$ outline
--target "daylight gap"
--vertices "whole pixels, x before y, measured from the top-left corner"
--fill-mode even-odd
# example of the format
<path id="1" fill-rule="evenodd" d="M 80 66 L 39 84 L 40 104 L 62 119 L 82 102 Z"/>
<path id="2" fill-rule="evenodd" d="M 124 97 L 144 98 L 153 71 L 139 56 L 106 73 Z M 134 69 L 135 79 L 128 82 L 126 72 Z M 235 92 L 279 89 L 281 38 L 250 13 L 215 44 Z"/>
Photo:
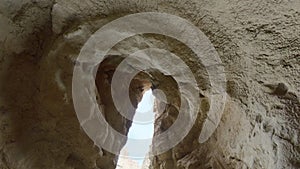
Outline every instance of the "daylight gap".
<path id="1" fill-rule="evenodd" d="M 155 98 L 152 93 L 152 89 L 150 89 L 144 93 L 141 101 L 138 105 L 135 115 L 133 119 L 132 125 L 129 130 L 128 137 L 128 139 L 122 150 L 121 150 L 116 169 L 144 169 L 149 168 L 150 162 L 150 160 L 146 157 L 150 149 L 154 132 L 154 122 L 155 118 L 154 111 L 154 102 Z M 131 156 L 132 147 L 130 147 L 130 139 L 149 139 L 149 145 L 146 145 L 142 147 L 135 147 L 133 148 L 138 148 L 139 151 L 143 152 L 144 156 L 143 158 L 139 158 L 137 159 L 129 156 Z M 147 118 L 147 122 L 140 123 L 137 118 L 138 114 L 142 116 L 148 114 L 146 115 L 152 118 L 148 119 Z M 121 157 L 123 156 L 128 156 L 126 157 Z"/>

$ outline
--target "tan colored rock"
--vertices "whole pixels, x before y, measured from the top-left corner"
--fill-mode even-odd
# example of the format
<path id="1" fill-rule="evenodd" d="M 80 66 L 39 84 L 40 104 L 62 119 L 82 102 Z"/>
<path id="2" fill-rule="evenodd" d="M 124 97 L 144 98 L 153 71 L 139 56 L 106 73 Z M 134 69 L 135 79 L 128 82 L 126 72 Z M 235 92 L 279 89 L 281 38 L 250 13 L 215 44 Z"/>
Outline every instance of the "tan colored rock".
<path id="1" fill-rule="evenodd" d="M 121 42 L 110 51 L 109 55 L 116 56 L 101 65 L 98 74 L 97 83 L 99 91 L 100 104 L 110 125 L 120 132 L 126 134 L 131 124 L 116 111 L 110 98 L 110 82 L 112 74 L 121 58 L 137 50 L 153 47 L 169 50 L 178 55 L 191 69 L 194 74 L 201 92 L 201 110 L 192 129 L 182 142 L 167 152 L 151 158 L 151 167 L 155 169 L 191 169 L 210 168 L 219 169 L 230 168 L 279 169 L 283 168 L 294 169 L 300 168 L 300 40 L 300 2 L 296 0 L 271 0 L 267 1 L 251 0 L 232 1 L 222 0 L 200 1 L 196 0 L 186 1 L 173 0 L 161 1 L 115 0 L 111 1 L 77 0 L 68 1 L 56 0 L 19 1 L 1 0 L 0 6 L 0 169 L 72 169 L 115 169 L 117 160 L 117 156 L 97 147 L 81 128 L 74 110 L 72 96 L 72 72 L 81 48 L 94 32 L 110 21 L 125 15 L 138 12 L 155 11 L 173 14 L 189 20 L 206 34 L 216 49 L 225 67 L 228 97 L 224 113 L 216 130 L 210 139 L 202 144 L 198 141 L 210 106 L 209 97 L 210 88 L 208 75 L 202 63 L 195 59 L 195 55 L 188 47 L 174 39 L 159 35 L 138 35 Z M 155 135 L 162 133 L 172 125 L 177 118 L 180 105 L 177 85 L 173 78 L 164 75 L 156 71 L 149 71 L 137 76 L 132 83 L 130 93 L 132 101 L 135 106 L 141 99 L 143 91 L 152 87 L 164 91 L 167 100 L 157 100 L 158 113 L 155 123 Z M 159 112 L 160 106 L 167 108 L 163 111 Z"/>

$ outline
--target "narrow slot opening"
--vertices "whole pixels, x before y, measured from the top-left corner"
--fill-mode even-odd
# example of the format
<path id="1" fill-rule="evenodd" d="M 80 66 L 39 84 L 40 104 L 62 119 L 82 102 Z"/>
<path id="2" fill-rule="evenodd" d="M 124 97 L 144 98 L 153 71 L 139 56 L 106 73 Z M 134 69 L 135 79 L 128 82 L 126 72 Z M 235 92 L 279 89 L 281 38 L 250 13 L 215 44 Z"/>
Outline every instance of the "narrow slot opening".
<path id="1" fill-rule="evenodd" d="M 155 98 L 153 94 L 151 89 L 150 89 L 144 93 L 141 101 L 138 105 L 138 108 L 136 109 L 136 113 L 133 119 L 132 125 L 129 130 L 128 137 L 128 139 L 125 145 L 122 150 L 121 150 L 116 169 L 144 169 L 149 168 L 149 160 L 147 157 L 148 152 L 149 152 L 152 141 L 152 139 L 154 132 L 154 122 L 155 118 L 154 109 L 154 100 Z M 131 139 L 148 139 L 150 140 L 147 145 L 134 147 L 133 143 L 131 143 Z M 138 113 L 141 113 L 138 115 L 146 115 L 146 113 L 151 113 L 146 116 L 152 117 L 149 119 L 147 119 L 147 122 L 140 123 L 136 118 Z M 137 149 L 144 154 L 144 156 L 136 158 L 131 155 L 131 152 L 133 148 Z"/>

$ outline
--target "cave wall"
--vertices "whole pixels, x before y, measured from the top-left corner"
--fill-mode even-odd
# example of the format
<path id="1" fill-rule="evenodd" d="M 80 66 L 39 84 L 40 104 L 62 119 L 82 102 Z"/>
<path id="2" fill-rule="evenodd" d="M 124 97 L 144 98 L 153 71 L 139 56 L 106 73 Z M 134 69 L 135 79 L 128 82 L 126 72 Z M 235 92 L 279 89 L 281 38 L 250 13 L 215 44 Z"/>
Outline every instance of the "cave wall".
<path id="1" fill-rule="evenodd" d="M 300 2 L 296 0 L 232 0 L 192 0 L 188 1 L 174 0 L 158 1 L 136 0 L 116 0 L 110 1 L 52 0 L 0 0 L 0 7 L 0 121 L 0 168 L 8 169 L 73 168 L 100 168 L 105 169 L 114 168 L 116 164 L 116 156 L 96 147 L 80 127 L 72 102 L 72 80 L 73 66 L 82 46 L 91 35 L 102 26 L 112 20 L 131 13 L 150 11 L 165 12 L 182 17 L 190 21 L 206 34 L 216 49 L 225 67 L 228 98 L 222 120 L 213 136 L 203 144 L 199 144 L 198 139 L 208 107 L 202 104 L 202 111 L 189 135 L 177 146 L 165 153 L 152 158 L 152 168 L 168 169 L 173 168 L 184 168 L 188 169 L 199 168 L 300 168 L 300 109 L 300 39 Z M 140 35 L 127 40 L 115 47 L 112 53 L 125 54 L 147 47 L 157 47 L 171 49 L 185 60 L 193 57 L 193 53 L 180 43 L 168 38 L 159 36 L 144 36 Z M 164 131 L 176 116 L 177 99 L 173 99 L 169 107 L 156 121 L 156 134 Z M 190 62 L 189 64 L 202 91 L 207 89 L 205 70 L 201 67 L 201 63 Z M 159 88 L 165 91 L 170 98 L 176 98 L 173 88 L 163 87 L 173 85 L 172 80 L 156 75 L 161 80 Z M 126 133 L 129 126 L 124 120 L 118 127 Z"/>

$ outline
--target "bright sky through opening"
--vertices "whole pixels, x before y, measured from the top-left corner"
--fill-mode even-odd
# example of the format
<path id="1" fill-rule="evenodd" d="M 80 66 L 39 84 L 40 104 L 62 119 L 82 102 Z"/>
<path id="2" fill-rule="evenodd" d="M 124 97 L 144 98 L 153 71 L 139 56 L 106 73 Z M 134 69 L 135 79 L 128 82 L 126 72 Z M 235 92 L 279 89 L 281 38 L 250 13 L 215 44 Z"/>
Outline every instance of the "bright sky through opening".
<path id="1" fill-rule="evenodd" d="M 154 106 L 154 97 L 152 94 L 152 90 L 149 90 L 145 92 L 141 101 L 138 105 L 138 108 L 136 109 L 136 113 L 140 113 L 143 114 L 147 113 L 151 113 L 151 119 L 146 119 L 150 122 L 146 124 L 144 124 L 138 123 L 134 116 L 132 125 L 129 130 L 128 137 L 129 138 L 127 142 L 121 152 L 121 156 L 124 152 L 130 156 L 131 156 L 130 148 L 131 150 L 132 148 L 130 145 L 130 138 L 133 139 L 148 139 L 152 140 L 151 138 L 153 137 L 154 131 L 154 114 L 153 110 Z M 132 165 L 136 164 L 136 167 L 141 169 L 144 161 L 145 157 L 149 151 L 149 150 L 151 143 L 149 140 L 149 144 L 142 147 L 139 147 L 139 151 L 143 153 L 144 155 L 143 159 L 125 158 L 120 157 L 118 161 L 117 168 L 115 169 L 124 169 L 128 167 L 134 168 L 135 169 L 134 166 L 125 166 L 128 165 Z"/>

